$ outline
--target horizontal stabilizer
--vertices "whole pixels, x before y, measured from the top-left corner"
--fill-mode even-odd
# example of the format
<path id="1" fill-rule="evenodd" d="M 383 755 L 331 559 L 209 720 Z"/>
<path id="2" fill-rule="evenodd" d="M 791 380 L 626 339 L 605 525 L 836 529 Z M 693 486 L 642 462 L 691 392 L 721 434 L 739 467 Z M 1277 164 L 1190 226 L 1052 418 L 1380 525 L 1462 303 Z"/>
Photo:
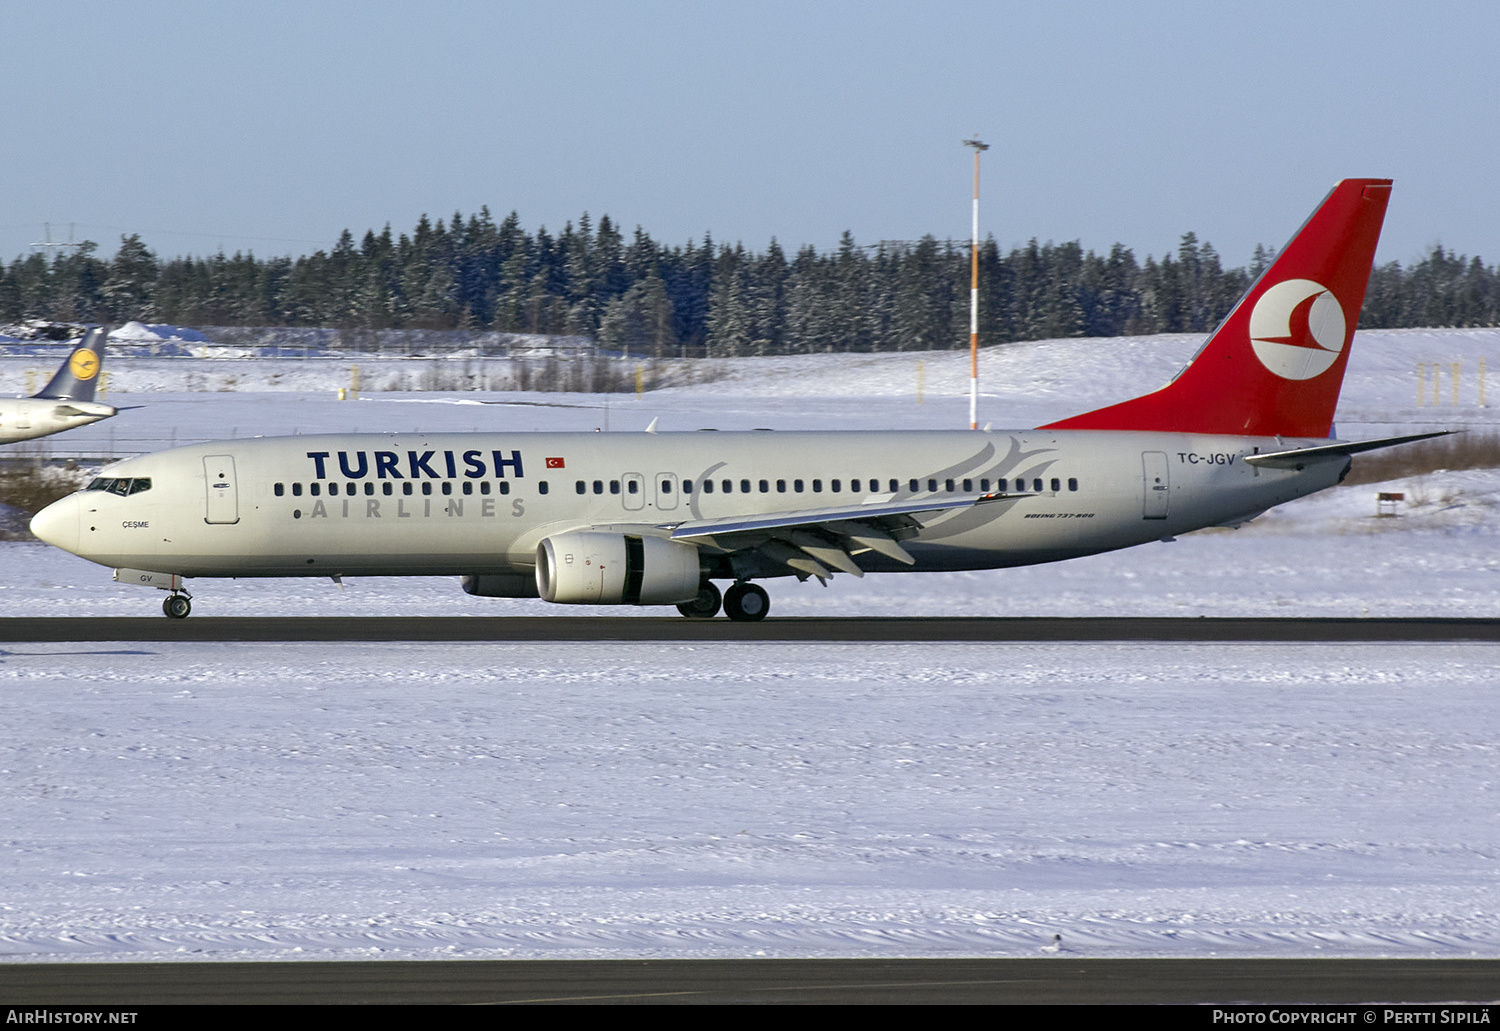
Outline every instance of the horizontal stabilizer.
<path id="1" fill-rule="evenodd" d="M 1341 442 L 1298 449 L 1245 456 L 1244 461 L 1251 465 L 1280 468 L 1291 468 L 1299 466 L 1312 459 L 1335 456 L 1347 456 L 1426 439 L 1449 435 L 1455 431 L 1438 431 L 1418 434 L 1351 442 Z"/>

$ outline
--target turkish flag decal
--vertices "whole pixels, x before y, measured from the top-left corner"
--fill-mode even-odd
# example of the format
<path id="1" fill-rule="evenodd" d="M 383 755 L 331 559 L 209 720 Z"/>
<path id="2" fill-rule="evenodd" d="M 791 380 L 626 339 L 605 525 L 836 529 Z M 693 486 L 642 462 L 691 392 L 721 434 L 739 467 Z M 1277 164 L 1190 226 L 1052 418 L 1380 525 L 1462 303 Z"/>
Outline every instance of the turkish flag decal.
<path id="1" fill-rule="evenodd" d="M 565 468 L 565 460 L 561 457 L 548 457 L 546 460 L 546 468 L 551 469 L 560 469 Z"/>

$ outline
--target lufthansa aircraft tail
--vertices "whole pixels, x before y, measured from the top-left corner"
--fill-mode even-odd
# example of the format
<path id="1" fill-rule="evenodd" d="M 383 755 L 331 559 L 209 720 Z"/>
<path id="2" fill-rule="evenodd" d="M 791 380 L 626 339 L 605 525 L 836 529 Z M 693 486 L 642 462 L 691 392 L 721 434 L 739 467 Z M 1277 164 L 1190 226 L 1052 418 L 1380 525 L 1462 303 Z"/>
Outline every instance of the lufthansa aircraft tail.
<path id="1" fill-rule="evenodd" d="M 1347 179 L 1337 185 L 1186 366 L 1167 386 L 1144 396 L 1050 424 L 1045 429 L 1137 430 L 1258 436 L 1329 437 L 1353 334 L 1361 309 L 1393 181 L 1386 179 Z"/>
<path id="2" fill-rule="evenodd" d="M 32 397 L 44 400 L 90 402 L 94 399 L 97 382 L 102 367 L 106 330 L 101 327 L 88 330 L 81 341 L 45 387 Z"/>

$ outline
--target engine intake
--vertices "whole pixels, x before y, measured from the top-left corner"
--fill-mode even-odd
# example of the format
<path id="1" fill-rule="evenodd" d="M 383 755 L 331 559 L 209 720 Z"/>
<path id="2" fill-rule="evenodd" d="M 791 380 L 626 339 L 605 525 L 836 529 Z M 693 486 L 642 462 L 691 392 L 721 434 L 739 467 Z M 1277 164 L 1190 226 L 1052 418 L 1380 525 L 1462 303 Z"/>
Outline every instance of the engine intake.
<path id="1" fill-rule="evenodd" d="M 626 604 L 639 605 L 678 604 L 696 599 L 701 578 L 697 547 L 651 536 L 637 536 L 599 531 L 577 531 L 544 538 L 537 547 L 536 584 L 540 597 L 549 602 L 572 604 Z"/>

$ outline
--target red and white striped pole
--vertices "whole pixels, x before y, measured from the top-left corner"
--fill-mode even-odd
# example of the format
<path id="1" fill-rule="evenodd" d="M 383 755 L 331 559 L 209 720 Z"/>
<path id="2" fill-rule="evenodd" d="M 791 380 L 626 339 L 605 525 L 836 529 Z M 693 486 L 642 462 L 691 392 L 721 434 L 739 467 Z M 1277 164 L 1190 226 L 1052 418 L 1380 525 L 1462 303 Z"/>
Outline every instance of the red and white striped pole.
<path id="1" fill-rule="evenodd" d="M 974 175 L 972 221 L 972 248 L 970 340 L 971 352 L 970 429 L 977 430 L 978 366 L 979 240 L 979 182 L 980 154 L 989 146 L 976 138 L 962 141 L 964 145 L 974 149 Z"/>

